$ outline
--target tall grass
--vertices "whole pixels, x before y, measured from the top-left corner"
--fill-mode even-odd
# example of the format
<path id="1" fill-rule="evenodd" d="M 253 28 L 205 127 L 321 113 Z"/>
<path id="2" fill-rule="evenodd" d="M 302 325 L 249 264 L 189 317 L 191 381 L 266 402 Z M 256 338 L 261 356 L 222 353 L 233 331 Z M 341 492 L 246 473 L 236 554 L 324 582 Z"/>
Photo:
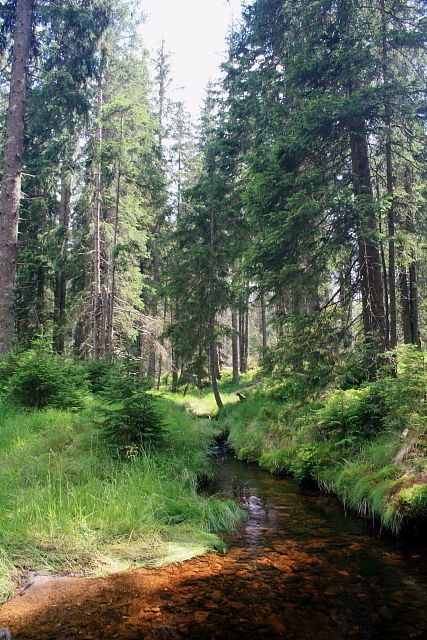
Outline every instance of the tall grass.
<path id="1" fill-rule="evenodd" d="M 123 569 L 130 566 L 152 565 L 188 557 L 223 546 L 218 533 L 237 524 L 241 515 L 235 503 L 202 497 L 197 494 L 198 478 L 211 473 L 208 454 L 209 444 L 217 432 L 210 422 L 196 420 L 167 400 L 160 401 L 167 428 L 165 444 L 160 448 L 125 461 L 111 458 L 101 440 L 90 408 L 77 415 L 54 409 L 39 411 L 21 411 L 4 405 L 0 405 L 0 598 L 8 597 L 17 579 L 29 570 L 47 569 L 53 571 L 90 571 L 99 572 Z"/>

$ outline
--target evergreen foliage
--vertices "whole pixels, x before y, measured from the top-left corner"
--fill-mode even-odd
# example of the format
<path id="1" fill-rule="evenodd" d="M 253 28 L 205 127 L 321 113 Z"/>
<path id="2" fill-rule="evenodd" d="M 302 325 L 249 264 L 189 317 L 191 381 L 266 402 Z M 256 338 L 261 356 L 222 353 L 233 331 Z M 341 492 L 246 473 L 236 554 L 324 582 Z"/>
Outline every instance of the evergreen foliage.
<path id="1" fill-rule="evenodd" d="M 0 363 L 0 389 L 4 399 L 25 407 L 40 409 L 47 407 L 54 407 L 62 409 L 76 409 L 82 406 L 88 391 L 87 378 L 83 367 L 63 357 L 57 356 L 47 347 L 44 341 L 38 341 L 30 349 L 20 352 L 13 352 L 3 357 Z"/>
<path id="2" fill-rule="evenodd" d="M 102 437 L 118 454 L 130 457 L 140 454 L 144 449 L 158 445 L 161 441 L 164 434 L 164 428 L 163 421 L 157 407 L 155 397 L 149 394 L 139 381 L 130 376 L 110 378 L 110 384 L 104 389 L 102 396 L 106 404 L 102 405 L 100 426 Z"/>

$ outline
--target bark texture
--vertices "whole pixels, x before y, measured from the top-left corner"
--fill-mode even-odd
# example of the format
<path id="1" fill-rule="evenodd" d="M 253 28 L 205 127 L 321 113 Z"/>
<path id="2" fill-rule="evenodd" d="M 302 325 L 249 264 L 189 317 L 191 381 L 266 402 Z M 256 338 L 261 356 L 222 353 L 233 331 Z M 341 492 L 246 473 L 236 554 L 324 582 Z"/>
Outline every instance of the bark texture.
<path id="1" fill-rule="evenodd" d="M 411 249 L 411 261 L 408 267 L 403 264 L 403 247 L 399 247 L 398 254 L 400 258 L 399 280 L 400 306 L 401 320 L 403 331 L 403 335 L 405 344 L 413 344 L 420 347 L 419 322 L 419 309 L 417 285 L 418 275 L 418 271 L 415 253 Z M 407 206 L 410 211 L 410 204 L 412 195 L 412 183 L 411 172 L 408 166 L 405 172 L 404 181 L 404 186 L 408 201 Z M 406 230 L 414 232 L 414 224 L 411 213 L 409 212 L 406 217 Z"/>
<path id="2" fill-rule="evenodd" d="M 223 405 L 219 391 L 218 384 L 218 359 L 217 346 L 215 340 L 215 328 L 214 330 L 215 322 L 213 317 L 209 326 L 209 350 L 210 374 L 212 389 L 218 409 L 222 409 Z"/>
<path id="3" fill-rule="evenodd" d="M 267 335 L 266 312 L 265 297 L 263 293 L 260 293 L 259 298 L 260 305 L 259 312 L 259 322 L 260 342 L 260 346 L 262 350 L 260 353 L 259 363 L 262 364 L 264 360 L 265 350 L 267 347 Z"/>
<path id="4" fill-rule="evenodd" d="M 238 334 L 238 319 L 236 311 L 232 311 L 232 367 L 233 373 L 232 380 L 234 384 L 239 383 L 240 376 L 239 375 L 239 357 Z"/>
<path id="5" fill-rule="evenodd" d="M 392 146 L 391 112 L 389 99 L 386 95 L 384 107 L 384 116 L 386 128 L 385 154 L 386 158 L 386 185 L 388 198 L 387 209 L 388 241 L 388 298 L 389 340 L 389 348 L 394 349 L 397 345 L 397 314 L 396 291 L 396 261 L 395 238 L 395 221 L 394 188 Z M 387 35 L 387 18 L 384 0 L 380 0 L 382 43 L 382 55 L 383 77 L 384 86 L 388 88 L 389 82 L 389 61 Z"/>
<path id="6" fill-rule="evenodd" d="M 362 300 L 362 313 L 365 339 L 378 351 L 385 351 L 386 345 L 384 295 L 380 252 L 375 241 L 375 235 L 377 230 L 370 170 L 367 136 L 363 131 L 364 127 L 359 124 L 356 128 L 360 133 L 352 133 L 350 137 L 352 166 L 354 182 L 354 191 L 358 201 L 360 219 L 358 235 L 358 250 L 359 272 Z"/>
<path id="7" fill-rule="evenodd" d="M 103 136 L 101 119 L 103 98 L 102 93 L 102 77 L 99 82 L 97 102 L 97 114 L 98 120 L 95 132 L 94 185 L 93 220 L 93 292 L 92 307 L 93 351 L 93 358 L 98 359 L 102 354 L 101 346 L 105 341 L 102 336 L 103 318 L 103 308 L 101 294 L 101 266 L 100 243 L 101 201 L 101 162 L 102 136 Z"/>
<path id="8" fill-rule="evenodd" d="M 27 71 L 30 49 L 33 0 L 16 0 L 16 21 L 14 35 L 13 55 L 8 109 L 6 119 L 3 169 L 0 196 L 0 353 L 5 353 L 12 348 L 14 337 L 14 311 L 17 253 L 17 245 L 18 223 L 21 193 L 22 162 L 24 138 L 24 114 L 27 85 Z"/>
<path id="9" fill-rule="evenodd" d="M 59 221 L 61 237 L 61 242 L 60 263 L 56 274 L 54 306 L 54 328 L 53 345 L 56 352 L 63 353 L 65 345 L 66 311 L 67 275 L 68 247 L 69 225 L 69 215 L 71 191 L 70 176 L 69 167 L 64 164 L 61 171 L 61 189 L 59 213 Z"/>

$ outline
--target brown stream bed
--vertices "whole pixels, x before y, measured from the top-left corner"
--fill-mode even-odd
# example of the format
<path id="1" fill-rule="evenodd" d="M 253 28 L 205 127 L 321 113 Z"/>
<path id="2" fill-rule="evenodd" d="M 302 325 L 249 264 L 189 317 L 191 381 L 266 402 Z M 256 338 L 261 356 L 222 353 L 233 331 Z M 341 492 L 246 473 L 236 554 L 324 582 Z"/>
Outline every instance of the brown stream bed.
<path id="1" fill-rule="evenodd" d="M 421 548 L 379 536 L 367 523 L 345 514 L 335 499 L 301 488 L 291 480 L 274 478 L 254 465 L 246 465 L 225 454 L 220 469 L 220 476 L 215 489 L 219 494 L 237 497 L 249 514 L 240 531 L 229 540 L 230 548 L 226 554 L 214 554 L 159 570 L 137 570 L 104 578 L 66 578 L 46 580 L 17 595 L 0 609 L 0 626 L 9 627 L 15 640 L 43 640 L 52 638 L 109 639 L 223 638 L 227 639 L 284 638 L 291 640 L 399 640 L 427 638 L 427 587 L 426 558 Z"/>

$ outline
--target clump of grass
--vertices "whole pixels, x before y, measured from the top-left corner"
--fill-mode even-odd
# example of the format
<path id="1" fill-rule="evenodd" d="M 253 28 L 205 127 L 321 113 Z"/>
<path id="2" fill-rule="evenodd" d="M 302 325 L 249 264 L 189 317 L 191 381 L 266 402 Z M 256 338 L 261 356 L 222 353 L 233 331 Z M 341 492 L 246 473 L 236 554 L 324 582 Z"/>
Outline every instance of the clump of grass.
<path id="1" fill-rule="evenodd" d="M 422 353 L 410 347 L 399 351 L 398 377 L 385 376 L 374 382 L 366 382 L 355 387 L 332 387 L 314 396 L 304 395 L 299 399 L 287 390 L 293 385 L 285 380 L 278 388 L 276 379 L 251 393 L 244 402 L 229 406 L 221 416 L 221 424 L 229 433 L 229 442 L 240 458 L 255 461 L 270 472 L 289 474 L 299 481 L 307 479 L 315 480 L 326 490 L 335 492 L 346 506 L 363 516 L 376 519 L 385 527 L 397 533 L 406 519 L 427 517 L 427 460 L 425 442 L 427 430 L 427 408 L 425 394 L 427 386 L 427 374 Z"/>
<path id="2" fill-rule="evenodd" d="M 210 473 L 208 450 L 211 441 L 217 431 L 210 422 L 196 420 L 168 401 L 158 399 L 165 427 L 164 442 L 158 449 L 126 460 L 113 458 L 101 437 L 91 406 L 78 414 L 53 409 L 27 412 L 10 407 L 0 406 L 3 423 L 0 436 L 0 596 L 3 600 L 9 595 L 18 577 L 31 570 L 102 572 L 153 564 L 190 557 L 223 546 L 217 533 L 236 526 L 242 515 L 236 503 L 202 497 L 196 492 L 199 478 Z"/>

